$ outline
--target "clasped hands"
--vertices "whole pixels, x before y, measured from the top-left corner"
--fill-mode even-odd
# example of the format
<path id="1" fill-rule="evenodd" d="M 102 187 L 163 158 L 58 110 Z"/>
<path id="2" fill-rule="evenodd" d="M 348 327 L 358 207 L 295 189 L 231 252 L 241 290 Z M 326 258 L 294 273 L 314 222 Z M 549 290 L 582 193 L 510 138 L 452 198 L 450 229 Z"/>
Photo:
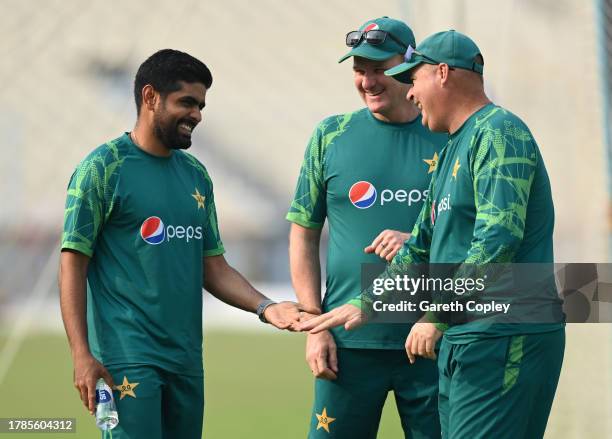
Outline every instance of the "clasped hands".
<path id="1" fill-rule="evenodd" d="M 317 316 L 313 316 L 303 312 L 300 321 L 300 322 L 292 326 L 292 330 L 306 332 L 310 334 L 318 334 L 326 331 L 334 327 L 343 325 L 346 330 L 352 330 L 362 325 L 367 321 L 367 317 L 357 306 L 349 304 L 345 304 L 334 309 L 328 312 Z M 424 315 L 420 320 L 413 325 L 405 343 L 405 349 L 409 360 L 412 365 L 415 361 L 417 356 L 433 360 L 436 359 L 435 347 L 442 334 L 433 323 L 430 323 Z"/>

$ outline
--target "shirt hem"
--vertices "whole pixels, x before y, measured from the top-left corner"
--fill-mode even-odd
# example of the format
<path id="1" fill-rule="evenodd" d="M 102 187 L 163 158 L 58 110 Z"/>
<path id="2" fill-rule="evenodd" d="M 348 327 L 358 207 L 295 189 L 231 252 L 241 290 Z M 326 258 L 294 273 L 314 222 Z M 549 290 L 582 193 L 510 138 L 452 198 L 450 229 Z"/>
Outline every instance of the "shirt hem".
<path id="1" fill-rule="evenodd" d="M 448 343 L 455 344 L 469 344 L 480 340 L 487 339 L 505 337 L 510 337 L 520 335 L 535 335 L 564 330 L 566 324 L 562 323 L 540 326 L 537 328 L 529 328 L 532 330 L 524 330 L 527 328 L 517 328 L 516 331 L 508 330 L 496 332 L 492 331 L 456 333 L 444 332 L 444 338 Z M 448 330 L 452 330 L 453 326 Z"/>
<path id="2" fill-rule="evenodd" d="M 192 376 L 199 377 L 204 375 L 203 370 L 203 364 L 200 368 L 188 369 L 178 368 L 166 363 L 154 361 L 149 361 L 142 359 L 127 359 L 123 358 L 113 359 L 106 359 L 94 354 L 94 357 L 105 366 L 136 365 L 151 366 L 159 368 L 165 371 L 179 375 Z"/>

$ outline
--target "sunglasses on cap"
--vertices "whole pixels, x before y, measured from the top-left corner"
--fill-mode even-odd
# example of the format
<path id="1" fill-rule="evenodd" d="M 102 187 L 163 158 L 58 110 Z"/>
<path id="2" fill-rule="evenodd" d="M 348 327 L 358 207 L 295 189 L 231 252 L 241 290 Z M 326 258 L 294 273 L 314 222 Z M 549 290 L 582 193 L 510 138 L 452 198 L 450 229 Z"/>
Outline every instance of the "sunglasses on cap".
<path id="1" fill-rule="evenodd" d="M 436 60 L 426 55 L 419 51 L 418 51 L 410 46 L 409 46 L 406 53 L 404 57 L 406 62 L 412 61 L 411 60 L 414 54 L 434 64 L 442 64 L 442 62 Z"/>
<path id="2" fill-rule="evenodd" d="M 388 36 L 405 50 L 409 48 L 407 46 L 399 40 L 399 39 L 389 32 L 382 30 L 370 30 L 365 32 L 361 31 L 352 31 L 346 34 L 346 45 L 349 47 L 357 47 L 364 39 L 368 44 L 375 45 L 379 45 L 383 44 Z"/>

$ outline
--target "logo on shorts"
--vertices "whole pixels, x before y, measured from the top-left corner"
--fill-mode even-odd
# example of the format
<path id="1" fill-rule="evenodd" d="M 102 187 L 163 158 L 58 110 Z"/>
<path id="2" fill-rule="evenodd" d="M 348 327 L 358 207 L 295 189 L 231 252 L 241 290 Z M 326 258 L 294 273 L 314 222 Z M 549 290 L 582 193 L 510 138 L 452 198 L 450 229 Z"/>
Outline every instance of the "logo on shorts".
<path id="1" fill-rule="evenodd" d="M 134 393 L 134 389 L 141 383 L 135 382 L 137 383 L 130 383 L 127 378 L 128 377 L 124 376 L 122 384 L 114 386 L 114 389 L 120 391 L 120 400 L 124 398 L 126 396 L 130 396 L 134 398 L 136 398 L 136 394 Z"/>
<path id="2" fill-rule="evenodd" d="M 336 420 L 336 418 L 332 418 L 327 415 L 326 407 L 324 407 L 321 414 L 319 414 L 315 413 L 316 416 L 318 421 L 318 424 L 316 428 L 317 430 L 321 428 L 322 428 L 328 433 L 330 433 L 329 425 L 334 421 Z"/>
<path id="3" fill-rule="evenodd" d="M 366 181 L 359 181 L 352 185 L 349 191 L 349 198 L 352 204 L 356 207 L 360 209 L 365 209 L 371 207 L 375 203 L 377 196 L 377 192 L 374 186 L 370 183 Z"/>
<path id="4" fill-rule="evenodd" d="M 140 233 L 143 240 L 148 244 L 157 245 L 161 243 L 165 240 L 166 234 L 164 224 L 160 218 L 156 216 L 151 216 L 144 221 L 140 229 Z"/>

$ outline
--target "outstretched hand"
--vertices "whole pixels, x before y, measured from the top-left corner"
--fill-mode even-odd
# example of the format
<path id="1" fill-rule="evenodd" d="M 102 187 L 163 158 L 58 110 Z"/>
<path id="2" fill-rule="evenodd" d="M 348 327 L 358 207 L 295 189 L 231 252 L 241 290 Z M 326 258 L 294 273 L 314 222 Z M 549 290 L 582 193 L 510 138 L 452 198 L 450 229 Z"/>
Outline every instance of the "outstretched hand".
<path id="1" fill-rule="evenodd" d="M 314 310 L 308 310 L 301 304 L 289 301 L 285 301 L 268 306 L 263 313 L 265 320 L 279 329 L 287 329 L 294 332 L 300 321 L 300 314 L 303 310 L 312 314 Z"/>
<path id="2" fill-rule="evenodd" d="M 344 325 L 345 330 L 349 330 L 354 329 L 362 325 L 366 322 L 366 317 L 358 307 L 350 304 L 345 304 L 319 316 L 298 324 L 296 328 L 300 331 L 308 331 L 312 334 L 316 334 L 333 327 Z"/>

